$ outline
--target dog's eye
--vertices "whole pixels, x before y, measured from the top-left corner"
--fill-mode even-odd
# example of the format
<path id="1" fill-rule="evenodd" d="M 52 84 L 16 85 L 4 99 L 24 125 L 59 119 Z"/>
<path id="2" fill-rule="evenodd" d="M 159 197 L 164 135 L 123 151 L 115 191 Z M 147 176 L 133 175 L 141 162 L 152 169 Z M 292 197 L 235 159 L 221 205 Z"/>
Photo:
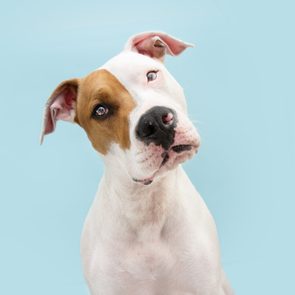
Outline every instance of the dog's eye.
<path id="1" fill-rule="evenodd" d="M 157 77 L 157 71 L 149 71 L 146 75 L 148 82 L 155 80 Z"/>
<path id="2" fill-rule="evenodd" d="M 110 106 L 109 106 L 105 104 L 98 104 L 98 105 L 94 107 L 92 114 L 92 117 L 96 119 L 103 119 L 107 117 L 110 113 Z"/>

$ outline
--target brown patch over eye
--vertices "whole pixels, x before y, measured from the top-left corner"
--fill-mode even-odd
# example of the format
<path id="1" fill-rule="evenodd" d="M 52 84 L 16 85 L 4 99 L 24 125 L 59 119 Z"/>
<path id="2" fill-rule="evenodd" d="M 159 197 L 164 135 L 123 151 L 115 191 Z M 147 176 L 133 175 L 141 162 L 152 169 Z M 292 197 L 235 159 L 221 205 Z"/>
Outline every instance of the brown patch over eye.
<path id="1" fill-rule="evenodd" d="M 76 122 L 83 128 L 84 128 L 95 149 L 103 154 L 107 154 L 109 147 L 112 142 L 118 143 L 122 149 L 127 149 L 130 147 L 129 128 L 129 115 L 135 106 L 135 101 L 126 89 L 109 71 L 103 69 L 94 72 L 82 79 L 80 84 L 77 102 Z"/>

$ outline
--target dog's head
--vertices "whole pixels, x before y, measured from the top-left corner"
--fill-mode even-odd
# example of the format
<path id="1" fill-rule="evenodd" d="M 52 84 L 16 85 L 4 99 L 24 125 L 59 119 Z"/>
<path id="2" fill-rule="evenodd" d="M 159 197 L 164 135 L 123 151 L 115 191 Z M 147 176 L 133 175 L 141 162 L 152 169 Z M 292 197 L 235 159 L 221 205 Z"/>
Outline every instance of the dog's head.
<path id="1" fill-rule="evenodd" d="M 177 55 L 191 45 L 163 33 L 154 33 L 150 32 L 137 35 L 129 39 L 123 51 L 98 69 L 83 78 L 63 81 L 55 90 L 48 100 L 45 108 L 44 123 L 41 138 L 42 142 L 44 135 L 54 131 L 57 120 L 64 120 L 78 123 L 86 132 L 94 148 L 103 155 L 109 166 L 126 172 L 133 181 L 145 184 L 149 184 L 157 177 L 193 156 L 199 147 L 200 139 L 195 128 L 187 116 L 185 96 L 181 87 L 166 69 L 163 63 L 165 54 Z"/>

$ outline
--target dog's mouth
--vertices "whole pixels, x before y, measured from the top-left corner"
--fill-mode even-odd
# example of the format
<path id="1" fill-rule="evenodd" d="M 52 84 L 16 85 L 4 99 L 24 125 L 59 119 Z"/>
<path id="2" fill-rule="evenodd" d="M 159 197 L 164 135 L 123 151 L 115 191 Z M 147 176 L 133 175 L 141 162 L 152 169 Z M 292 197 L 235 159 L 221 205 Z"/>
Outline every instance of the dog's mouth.
<path id="1" fill-rule="evenodd" d="M 177 159 L 177 155 L 176 157 L 173 157 L 173 153 L 174 154 L 180 154 L 194 150 L 195 150 L 196 153 L 198 149 L 198 146 L 190 144 L 178 144 L 180 145 L 175 145 L 170 148 L 170 149 L 163 152 L 161 156 L 163 159 L 159 167 L 150 177 L 143 179 L 141 179 L 133 178 L 133 181 L 147 185 L 151 184 L 153 182 L 154 178 L 161 168 L 165 166 L 171 157 Z"/>
<path id="2" fill-rule="evenodd" d="M 179 153 L 186 151 L 190 151 L 193 147 L 193 145 L 185 144 L 179 144 L 181 145 L 176 145 L 171 148 L 174 152 Z"/>

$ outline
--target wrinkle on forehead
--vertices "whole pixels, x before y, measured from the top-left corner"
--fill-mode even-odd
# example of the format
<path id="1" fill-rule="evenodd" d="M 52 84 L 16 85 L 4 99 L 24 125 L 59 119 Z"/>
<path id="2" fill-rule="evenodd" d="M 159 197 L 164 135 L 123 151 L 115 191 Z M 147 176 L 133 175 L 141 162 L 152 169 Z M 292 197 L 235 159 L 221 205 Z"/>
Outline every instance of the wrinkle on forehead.
<path id="1" fill-rule="evenodd" d="M 77 103 L 76 120 L 86 132 L 92 144 L 96 150 L 103 154 L 107 154 L 112 142 L 118 143 L 122 149 L 130 149 L 129 124 L 129 115 L 135 106 L 135 102 L 133 98 L 123 85 L 119 81 L 115 76 L 105 69 L 100 69 L 93 72 L 82 79 L 79 88 Z M 114 111 L 112 115 L 102 120 L 93 119 L 91 116 L 94 107 L 100 103 L 104 103 L 113 107 Z"/>

